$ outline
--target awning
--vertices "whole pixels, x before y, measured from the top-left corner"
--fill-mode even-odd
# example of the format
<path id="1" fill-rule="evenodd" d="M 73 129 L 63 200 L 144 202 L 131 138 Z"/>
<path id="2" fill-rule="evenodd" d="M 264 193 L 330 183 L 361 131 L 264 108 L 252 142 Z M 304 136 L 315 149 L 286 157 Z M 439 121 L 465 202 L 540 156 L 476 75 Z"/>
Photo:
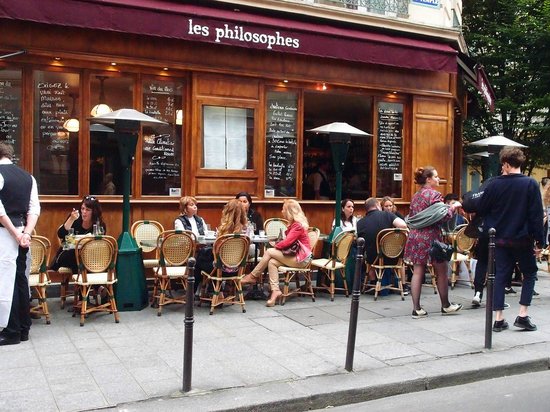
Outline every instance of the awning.
<path id="1" fill-rule="evenodd" d="M 178 39 L 272 51 L 323 57 L 405 68 L 452 73 L 457 71 L 455 50 L 447 45 L 434 42 L 334 26 L 323 23 L 317 24 L 233 10 L 220 9 L 166 0 L 18 0 L 0 3 L 0 18 L 37 22 L 41 23 Z"/>
<path id="2" fill-rule="evenodd" d="M 488 106 L 490 111 L 494 112 L 495 95 L 491 85 L 490 84 L 488 78 L 482 65 L 481 65 L 473 59 L 465 54 L 459 53 L 457 60 L 458 64 L 465 74 L 464 79 L 477 88 Z"/>

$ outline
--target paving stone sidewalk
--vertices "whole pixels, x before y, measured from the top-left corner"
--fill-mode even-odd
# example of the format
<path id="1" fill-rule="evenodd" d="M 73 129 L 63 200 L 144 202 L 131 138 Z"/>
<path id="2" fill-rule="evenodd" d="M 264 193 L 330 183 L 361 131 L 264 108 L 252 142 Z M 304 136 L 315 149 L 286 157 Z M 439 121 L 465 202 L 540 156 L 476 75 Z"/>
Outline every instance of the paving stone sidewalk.
<path id="1" fill-rule="evenodd" d="M 179 305 L 167 306 L 160 318 L 151 307 L 137 312 L 121 312 L 121 323 L 115 324 L 111 314 L 91 314 L 84 327 L 65 310 L 61 310 L 57 299 L 49 299 L 53 322 L 34 321 L 30 341 L 0 348 L 0 411 L 75 411 L 108 408 L 115 410 L 237 410 L 302 410 L 407 391 L 422 390 L 440 385 L 548 367 L 550 354 L 550 320 L 547 315 L 550 303 L 550 276 L 543 263 L 535 289 L 541 294 L 534 298 L 530 314 L 540 330 L 528 333 L 511 330 L 493 335 L 493 350 L 484 350 L 484 309 L 471 308 L 472 289 L 464 282 L 449 293 L 452 300 L 465 306 L 457 315 L 441 316 L 438 295 L 429 287 L 423 288 L 422 303 L 430 315 L 424 319 L 412 320 L 410 296 L 403 302 L 398 295 L 382 296 L 375 302 L 371 296 L 361 295 L 353 373 L 344 370 L 351 298 L 337 296 L 334 302 L 321 293 L 314 302 L 307 298 L 292 298 L 283 306 L 268 309 L 262 301 L 248 301 L 244 315 L 237 306 L 224 307 L 211 316 L 205 307 L 195 309 L 192 392 L 182 394 L 184 307 Z M 512 307 L 506 311 L 508 320 L 513 322 L 518 310 L 519 295 L 506 297 Z"/>

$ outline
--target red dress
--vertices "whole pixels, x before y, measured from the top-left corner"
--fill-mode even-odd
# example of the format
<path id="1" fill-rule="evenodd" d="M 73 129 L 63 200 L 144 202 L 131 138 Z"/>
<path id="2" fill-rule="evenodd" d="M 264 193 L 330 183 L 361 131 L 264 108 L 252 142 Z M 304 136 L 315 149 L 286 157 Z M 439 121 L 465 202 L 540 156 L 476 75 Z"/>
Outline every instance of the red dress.
<path id="1" fill-rule="evenodd" d="M 450 209 L 448 214 L 440 221 L 430 226 L 420 229 L 411 229 L 409 235 L 405 248 L 404 257 L 405 260 L 414 264 L 427 264 L 429 259 L 429 251 L 432 241 L 436 239 L 443 242 L 441 230 L 441 226 L 443 222 L 449 220 L 453 214 Z M 441 193 L 431 188 L 426 187 L 422 187 L 413 197 L 410 204 L 410 209 L 409 216 L 411 217 L 435 203 L 444 201 Z"/>

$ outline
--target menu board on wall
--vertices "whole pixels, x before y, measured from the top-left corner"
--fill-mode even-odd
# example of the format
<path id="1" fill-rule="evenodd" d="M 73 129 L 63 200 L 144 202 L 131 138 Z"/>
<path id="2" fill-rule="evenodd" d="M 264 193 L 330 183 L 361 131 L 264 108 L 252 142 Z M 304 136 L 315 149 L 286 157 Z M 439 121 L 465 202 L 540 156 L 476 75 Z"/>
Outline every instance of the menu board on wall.
<path id="1" fill-rule="evenodd" d="M 21 128 L 20 130 L 21 118 L 21 75 L 20 71 L 12 71 L 2 70 L 0 73 L 0 140 L 11 145 L 14 149 L 15 155 L 14 162 L 18 163 L 20 154 Z"/>
<path id="2" fill-rule="evenodd" d="M 298 100 L 297 94 L 292 92 L 268 92 L 267 96 L 266 111 L 266 151 L 265 196 L 296 196 L 297 124 Z"/>
<path id="3" fill-rule="evenodd" d="M 177 84 L 172 82 L 150 82 L 144 84 L 143 101 L 143 113 L 169 124 L 144 128 L 142 149 L 143 153 L 142 169 L 143 173 L 142 184 L 142 191 L 144 195 L 168 195 L 181 186 L 181 171 L 180 140 L 177 130 L 181 132 L 181 128 L 175 127 L 174 123 L 176 115 L 177 99 L 181 106 L 181 100 L 177 97 L 181 90 L 181 86 L 178 90 Z"/>
<path id="4" fill-rule="evenodd" d="M 402 153 L 403 145 L 403 104 L 399 103 L 380 102 L 378 105 L 378 125 L 377 148 L 377 196 L 384 196 L 401 197 L 402 169 L 403 157 Z"/>
<path id="5" fill-rule="evenodd" d="M 68 95 L 70 86 L 67 82 L 47 81 L 40 81 L 36 83 L 38 102 L 38 112 L 37 121 L 39 138 L 40 142 L 47 142 L 46 151 L 52 154 L 67 154 L 69 145 L 69 136 L 63 128 L 64 121 L 68 119 L 71 100 L 70 96 Z"/>

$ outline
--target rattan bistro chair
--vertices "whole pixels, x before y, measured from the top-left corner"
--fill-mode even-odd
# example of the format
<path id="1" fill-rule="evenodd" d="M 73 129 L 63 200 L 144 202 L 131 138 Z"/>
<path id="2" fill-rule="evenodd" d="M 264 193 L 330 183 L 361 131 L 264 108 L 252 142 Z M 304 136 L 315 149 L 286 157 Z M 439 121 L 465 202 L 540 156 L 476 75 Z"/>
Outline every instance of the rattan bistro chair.
<path id="1" fill-rule="evenodd" d="M 187 263 L 189 258 L 194 256 L 196 245 L 196 238 L 194 233 L 190 231 L 177 231 L 172 230 L 162 232 L 158 237 L 160 245 L 159 265 L 155 268 L 155 279 L 152 298 L 154 306 L 158 306 L 157 316 L 161 316 L 163 306 L 174 303 L 185 304 L 185 295 L 187 288 Z M 179 296 L 173 295 L 171 286 L 172 282 L 181 283 L 183 294 Z"/>
<path id="2" fill-rule="evenodd" d="M 330 294 L 332 302 L 334 299 L 335 290 L 343 290 L 348 298 L 349 292 L 345 274 L 346 262 L 350 252 L 351 247 L 355 238 L 355 233 L 347 231 L 339 234 L 333 239 L 330 258 L 312 259 L 311 266 L 319 268 L 321 276 L 318 279 L 318 283 L 315 289 L 327 290 Z M 339 273 L 343 281 L 343 288 L 335 288 L 335 273 Z M 328 280 L 329 285 L 322 283 L 324 279 Z"/>
<path id="3" fill-rule="evenodd" d="M 270 218 L 265 220 L 264 225 L 264 230 L 267 236 L 270 240 L 274 240 L 278 238 L 281 232 L 285 232 L 289 224 L 288 220 L 280 218 Z"/>
<path id="4" fill-rule="evenodd" d="M 30 246 L 31 260 L 29 279 L 29 287 L 35 291 L 39 305 L 30 308 L 31 314 L 36 314 L 46 319 L 46 324 L 50 324 L 50 314 L 48 310 L 46 288 L 51 282 L 47 273 L 47 263 L 49 258 L 51 245 L 49 240 L 46 237 L 33 235 Z"/>
<path id="5" fill-rule="evenodd" d="M 199 303 L 199 307 L 203 301 L 209 301 L 211 306 L 210 313 L 212 315 L 216 307 L 225 304 L 232 304 L 236 303 L 240 305 L 243 313 L 246 312 L 244 299 L 241 282 L 247 262 L 250 240 L 247 236 L 239 234 L 226 234 L 217 238 L 213 246 L 214 268 L 212 273 L 202 272 L 203 278 Z M 211 296 L 208 290 L 209 285 L 212 290 Z M 225 290 L 222 289 L 225 283 Z"/>
<path id="6" fill-rule="evenodd" d="M 371 268 L 374 269 L 376 276 L 376 283 L 374 287 L 366 288 L 368 278 L 366 278 L 363 287 L 363 292 L 368 292 L 374 289 L 374 300 L 376 300 L 380 291 L 385 289 L 399 291 L 401 295 L 401 299 L 404 300 L 403 289 L 403 278 L 404 270 L 403 255 L 408 235 L 408 230 L 399 228 L 388 228 L 380 231 L 377 235 L 377 256 L 372 264 L 367 264 L 367 273 Z M 382 279 L 387 269 L 391 274 L 388 285 L 382 286 Z M 394 277 L 397 282 L 397 287 L 393 286 Z"/>
<path id="7" fill-rule="evenodd" d="M 151 220 L 140 220 L 133 223 L 131 229 L 131 235 L 135 238 L 137 245 L 141 248 L 143 255 L 143 264 L 146 271 L 146 280 L 153 281 L 154 277 L 150 275 L 151 270 L 147 271 L 149 269 L 157 268 L 159 265 L 159 258 L 160 246 L 157 241 L 158 237 L 165 230 L 159 222 Z"/>
<path id="8" fill-rule="evenodd" d="M 73 279 L 76 287 L 75 296 L 75 301 L 79 298 L 81 299 L 80 304 L 75 305 L 75 312 L 80 305 L 80 326 L 84 326 L 84 321 L 88 314 L 95 312 L 108 312 L 113 314 L 116 323 L 119 323 L 119 316 L 116 305 L 113 286 L 117 281 L 115 268 L 118 250 L 117 240 L 110 236 L 102 235 L 93 237 L 86 237 L 78 240 L 75 245 L 76 257 L 79 271 L 78 275 L 73 275 Z M 108 296 L 108 301 L 104 303 L 100 303 L 93 305 L 88 302 L 90 293 L 93 288 L 103 286 Z"/>
<path id="9" fill-rule="evenodd" d="M 475 245 L 476 239 L 466 236 L 465 232 L 467 225 L 465 224 L 456 227 L 454 232 L 451 236 L 453 248 L 453 253 L 450 261 L 450 265 L 452 270 L 451 279 L 451 289 L 454 289 L 459 274 L 460 264 L 464 262 L 468 271 L 470 285 L 473 290 L 474 286 L 474 280 L 472 274 L 470 262 L 471 262 L 471 256 L 470 258 L 471 251 Z"/>
<path id="10" fill-rule="evenodd" d="M 315 301 L 315 296 L 311 276 L 311 259 L 305 267 L 278 266 L 279 273 L 284 283 L 281 305 L 284 305 L 287 297 L 294 295 L 303 296 L 310 296 L 313 302 Z M 313 252 L 320 235 L 320 229 L 313 227 L 308 227 L 308 234 L 310 247 Z M 295 283 L 295 288 L 290 289 L 290 284 L 293 280 Z M 300 275 L 304 280 L 304 284 L 300 286 Z"/>

